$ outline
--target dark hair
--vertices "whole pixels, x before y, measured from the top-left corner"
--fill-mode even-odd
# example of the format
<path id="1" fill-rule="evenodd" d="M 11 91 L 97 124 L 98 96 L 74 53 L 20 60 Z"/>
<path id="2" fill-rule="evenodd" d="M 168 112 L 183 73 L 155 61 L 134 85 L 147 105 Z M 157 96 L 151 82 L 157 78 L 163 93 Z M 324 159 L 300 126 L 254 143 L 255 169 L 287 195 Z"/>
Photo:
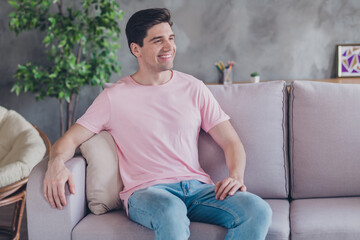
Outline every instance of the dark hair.
<path id="1" fill-rule="evenodd" d="M 172 27 L 171 15 L 169 10 L 165 8 L 154 8 L 152 9 L 147 9 L 141 10 L 133 14 L 128 21 L 126 27 L 126 33 L 129 49 L 131 43 L 135 43 L 142 47 L 144 38 L 147 36 L 147 31 L 155 25 L 166 22 Z"/>

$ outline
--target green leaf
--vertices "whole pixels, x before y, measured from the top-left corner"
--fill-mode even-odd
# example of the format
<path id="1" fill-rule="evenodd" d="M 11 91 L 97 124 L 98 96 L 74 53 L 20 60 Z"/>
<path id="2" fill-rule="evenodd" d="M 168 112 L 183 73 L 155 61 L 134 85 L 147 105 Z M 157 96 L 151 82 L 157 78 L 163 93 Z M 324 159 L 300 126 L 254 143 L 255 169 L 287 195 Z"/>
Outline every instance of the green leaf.
<path id="1" fill-rule="evenodd" d="M 17 96 L 19 96 L 21 88 L 20 89 L 19 82 L 16 83 L 16 85 L 15 83 L 11 89 L 11 92 L 15 92 Z"/>
<path id="2" fill-rule="evenodd" d="M 18 2 L 15 0 L 12 0 L 8 1 L 11 6 L 16 9 L 17 7 L 18 9 Z"/>
<path id="3" fill-rule="evenodd" d="M 14 18 L 16 16 L 16 12 L 12 12 L 8 15 L 10 18 Z"/>
<path id="4" fill-rule="evenodd" d="M 11 87 L 11 92 L 15 92 L 18 87 L 18 84 L 14 84 L 12 88 Z"/>
<path id="5" fill-rule="evenodd" d="M 14 21 L 15 26 L 18 28 L 19 28 L 20 24 L 19 19 L 17 18 L 15 18 Z"/>
<path id="6" fill-rule="evenodd" d="M 43 43 L 46 45 L 44 46 L 48 46 L 50 44 L 51 40 L 50 36 L 48 35 L 44 38 Z"/>
<path id="7" fill-rule="evenodd" d="M 63 40 L 59 43 L 58 47 L 61 48 L 65 46 L 67 42 L 65 38 L 64 40 Z"/>
<path id="8" fill-rule="evenodd" d="M 68 102 L 70 102 L 70 93 L 69 92 L 65 92 L 65 100 Z"/>
<path id="9" fill-rule="evenodd" d="M 52 79 L 57 77 L 57 73 L 55 72 L 51 74 L 50 73 L 49 78 L 51 78 Z"/>
<path id="10" fill-rule="evenodd" d="M 33 18 L 31 21 L 31 25 L 32 27 L 36 27 L 37 23 L 38 23 L 38 19 L 37 18 Z"/>
<path id="11" fill-rule="evenodd" d="M 56 19 L 53 17 L 49 17 L 48 20 L 51 24 L 53 26 L 57 25 L 56 24 Z"/>
<path id="12" fill-rule="evenodd" d="M 47 0 L 41 2 L 41 6 L 46 9 L 52 4 Z"/>
<path id="13" fill-rule="evenodd" d="M 39 71 L 34 69 L 33 72 L 35 80 L 36 79 L 40 79 L 42 77 L 42 73 Z"/>

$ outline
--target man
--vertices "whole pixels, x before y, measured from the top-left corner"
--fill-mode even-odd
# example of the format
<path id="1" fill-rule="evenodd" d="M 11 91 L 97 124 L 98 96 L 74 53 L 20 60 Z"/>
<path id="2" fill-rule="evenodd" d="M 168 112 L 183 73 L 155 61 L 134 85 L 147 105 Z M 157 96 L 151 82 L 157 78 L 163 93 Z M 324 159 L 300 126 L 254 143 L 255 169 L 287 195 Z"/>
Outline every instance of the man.
<path id="1" fill-rule="evenodd" d="M 255 195 L 247 192 L 244 184 L 245 152 L 241 141 L 230 123 L 229 118 L 223 111 L 203 82 L 189 75 L 172 70 L 176 48 L 170 13 L 167 9 L 147 9 L 135 13 L 129 20 L 126 27 L 126 32 L 131 53 L 137 58 L 139 66 L 138 71 L 132 75 L 124 77 L 111 87 L 104 90 L 95 100 L 84 115 L 53 146 L 44 182 L 44 195 L 52 207 L 61 209 L 66 204 L 64 185 L 68 181 L 71 193 L 75 195 L 75 188 L 71 174 L 63 163 L 73 156 L 75 148 L 99 131 L 106 130 L 112 134 L 118 147 L 119 165 L 125 188 L 119 195 L 124 201 L 129 218 L 155 231 L 155 239 L 188 239 L 190 220 L 220 225 L 229 229 L 225 239 L 265 239 L 271 220 L 271 210 L 267 203 Z M 200 128 L 208 132 L 224 151 L 229 172 L 229 177 L 215 184 L 215 188 L 209 176 L 201 168 L 198 161 L 197 142 Z"/>

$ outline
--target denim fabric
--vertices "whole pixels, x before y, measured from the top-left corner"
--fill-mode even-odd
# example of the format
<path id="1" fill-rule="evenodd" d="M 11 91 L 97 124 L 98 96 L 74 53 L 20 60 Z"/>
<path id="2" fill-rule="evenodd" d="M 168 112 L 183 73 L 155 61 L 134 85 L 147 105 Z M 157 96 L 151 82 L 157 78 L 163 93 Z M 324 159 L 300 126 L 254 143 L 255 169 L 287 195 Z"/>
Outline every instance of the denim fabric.
<path id="1" fill-rule="evenodd" d="M 155 240 L 181 240 L 188 239 L 190 235 L 189 226 L 191 221 L 207 223 L 219 225 L 228 229 L 226 240 L 242 239 L 245 240 L 264 240 L 271 222 L 272 214 L 270 206 L 261 198 L 249 192 L 238 192 L 232 196 L 228 196 L 225 200 L 215 200 L 214 185 L 206 184 L 200 182 L 196 180 L 190 180 L 177 183 L 155 185 L 147 188 L 138 190 L 133 193 L 128 202 L 130 219 L 138 223 L 155 231 Z"/>

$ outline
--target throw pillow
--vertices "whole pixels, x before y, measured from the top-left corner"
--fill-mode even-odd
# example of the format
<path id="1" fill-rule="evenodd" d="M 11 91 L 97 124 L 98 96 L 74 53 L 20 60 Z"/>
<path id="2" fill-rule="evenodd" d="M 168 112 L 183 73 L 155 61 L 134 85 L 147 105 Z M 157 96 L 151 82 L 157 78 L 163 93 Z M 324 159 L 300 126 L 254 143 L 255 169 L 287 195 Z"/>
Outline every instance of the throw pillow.
<path id="1" fill-rule="evenodd" d="M 91 212 L 97 215 L 105 213 L 109 211 L 122 208 L 122 202 L 119 197 L 119 192 L 123 189 L 123 185 L 119 171 L 118 163 L 117 148 L 112 136 L 107 131 L 103 131 L 84 142 L 80 147 L 81 153 L 88 163 L 86 174 L 86 194 L 89 208 Z"/>

